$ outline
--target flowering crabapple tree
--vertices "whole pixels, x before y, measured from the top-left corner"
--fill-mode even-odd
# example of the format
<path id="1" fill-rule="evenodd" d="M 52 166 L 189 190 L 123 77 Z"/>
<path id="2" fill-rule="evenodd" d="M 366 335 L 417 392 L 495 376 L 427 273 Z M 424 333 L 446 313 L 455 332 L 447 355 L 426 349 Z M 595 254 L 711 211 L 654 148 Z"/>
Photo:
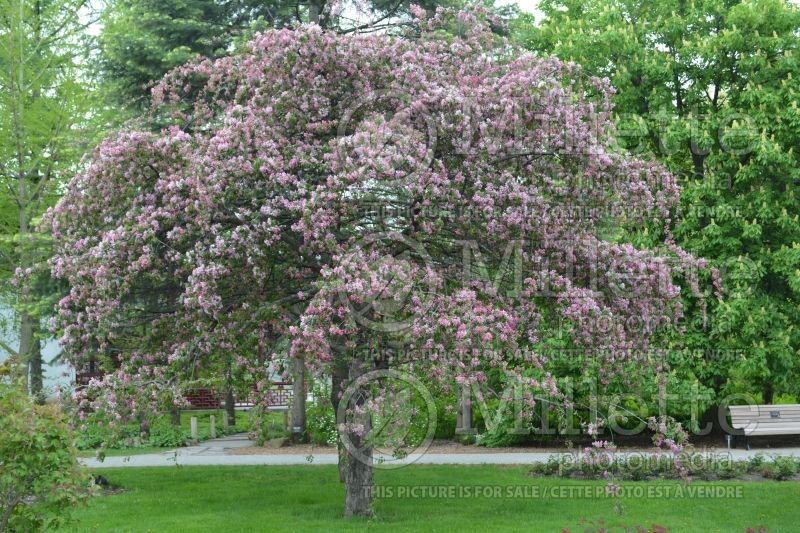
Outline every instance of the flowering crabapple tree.
<path id="1" fill-rule="evenodd" d="M 372 513 L 373 416 L 395 392 L 372 373 L 392 369 L 464 386 L 483 383 L 492 368 L 509 373 L 525 384 L 527 405 L 534 406 L 537 392 L 556 393 L 556 383 L 537 347 L 548 334 L 546 317 L 559 315 L 571 323 L 573 340 L 611 376 L 646 352 L 654 332 L 628 332 L 623 323 L 632 316 L 680 316 L 680 291 L 672 275 L 694 260 L 675 246 L 668 231 L 679 190 L 672 176 L 655 163 L 630 158 L 612 143 L 608 81 L 585 77 L 575 65 L 519 53 L 490 31 L 494 20 L 480 11 L 453 13 L 441 9 L 431 19 L 417 9 L 416 31 L 404 38 L 384 35 L 336 35 L 314 26 L 258 34 L 242 53 L 214 61 L 200 60 L 173 71 L 154 89 L 153 122 L 164 125 L 160 132 L 127 131 L 104 141 L 49 215 L 56 246 L 51 272 L 70 283 L 70 293 L 60 302 L 56 324 L 74 364 L 113 350 L 118 367 L 94 386 L 106 392 L 96 399 L 78 398 L 86 409 L 108 409 L 126 416 L 154 409 L 160 400 L 178 398 L 175 385 L 232 354 L 255 375 L 263 371 L 256 346 L 263 336 L 286 339 L 288 357 L 302 362 L 315 375 L 332 377 L 332 400 L 340 411 L 341 470 L 346 486 L 346 515 L 368 515 Z M 659 250 L 638 249 L 613 239 L 615 227 L 646 224 L 664 237 Z M 390 347 L 415 357 L 380 357 Z M 600 333 L 594 325 L 600 317 L 611 326 Z M 126 335 L 136 339 L 119 349 Z"/>

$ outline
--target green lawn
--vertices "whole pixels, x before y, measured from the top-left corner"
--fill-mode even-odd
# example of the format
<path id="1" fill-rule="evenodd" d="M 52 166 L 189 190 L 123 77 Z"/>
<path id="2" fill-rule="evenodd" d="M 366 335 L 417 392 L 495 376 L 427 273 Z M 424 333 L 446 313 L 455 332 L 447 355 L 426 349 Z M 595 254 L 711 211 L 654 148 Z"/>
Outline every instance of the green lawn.
<path id="1" fill-rule="evenodd" d="M 687 486 L 677 482 L 621 482 L 623 491 L 642 491 L 642 495 L 631 494 L 617 499 L 604 496 L 606 482 L 530 478 L 525 467 L 418 465 L 391 471 L 378 471 L 375 477 L 385 496 L 377 499 L 375 520 L 342 519 L 343 491 L 334 466 L 308 466 L 282 467 L 194 467 L 99 469 L 111 482 L 127 489 L 121 494 L 95 497 L 89 507 L 80 511 L 73 531 L 157 532 L 226 531 L 440 531 L 444 532 L 495 531 L 559 532 L 568 527 L 572 532 L 585 531 L 578 521 L 604 519 L 606 526 L 660 524 L 672 532 L 744 532 L 747 527 L 767 526 L 770 533 L 796 531 L 800 516 L 800 484 L 791 482 L 694 482 Z M 443 486 L 441 497 L 398 496 L 401 491 L 430 490 Z M 689 497 L 688 491 L 728 490 L 728 497 Z M 462 491 L 485 492 L 477 497 L 450 497 L 447 491 Z M 674 491 L 683 486 L 684 496 L 663 497 L 667 491 Z M 622 503 L 622 515 L 614 513 L 616 502 Z M 592 494 L 581 497 L 574 492 L 587 490 Z M 547 498 L 540 496 L 545 489 L 550 492 Z"/>

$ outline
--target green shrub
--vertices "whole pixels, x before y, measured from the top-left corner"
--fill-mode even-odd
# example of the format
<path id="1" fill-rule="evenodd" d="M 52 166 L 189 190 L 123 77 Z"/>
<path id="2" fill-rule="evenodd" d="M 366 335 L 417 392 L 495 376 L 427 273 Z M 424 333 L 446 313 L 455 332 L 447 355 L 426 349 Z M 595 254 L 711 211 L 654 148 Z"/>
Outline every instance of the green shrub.
<path id="1" fill-rule="evenodd" d="M 250 411 L 251 422 L 250 423 L 251 428 L 249 432 L 250 438 L 255 441 L 257 446 L 262 446 L 268 441 L 276 438 L 289 437 L 290 433 L 285 427 L 281 417 L 276 416 L 276 413 L 263 406 L 257 406 Z"/>
<path id="2" fill-rule="evenodd" d="M 747 460 L 747 473 L 757 473 L 761 471 L 765 462 L 765 457 L 759 453 L 752 457 Z"/>
<path id="3" fill-rule="evenodd" d="M 474 445 L 477 440 L 476 435 L 472 434 L 463 434 L 465 435 L 460 435 L 455 438 L 456 442 L 457 442 L 463 445 Z"/>
<path id="4" fill-rule="evenodd" d="M 113 430 L 109 428 L 106 419 L 95 413 L 88 414 L 80 424 L 75 437 L 75 445 L 80 450 L 88 450 L 101 448 L 114 449 L 145 447 L 155 447 L 172 448 L 186 446 L 191 440 L 190 418 L 198 417 L 198 438 L 202 441 L 210 438 L 210 416 L 215 414 L 217 436 L 245 432 L 251 430 L 251 417 L 246 413 L 237 413 L 236 424 L 225 429 L 222 422 L 223 418 L 222 411 L 182 411 L 181 425 L 174 425 L 171 414 L 157 415 L 152 419 L 148 436 L 141 436 L 139 423 L 132 422 L 122 426 L 118 424 Z"/>
<path id="5" fill-rule="evenodd" d="M 95 422 L 89 416 L 87 421 L 81 425 L 79 430 L 76 432 L 75 443 L 76 447 L 81 450 L 95 449 L 101 446 L 107 439 L 109 433 L 106 427 Z"/>
<path id="6" fill-rule="evenodd" d="M 330 398 L 331 394 L 330 386 L 315 381 L 312 391 L 314 401 L 307 405 L 306 412 L 306 429 L 309 440 L 315 445 L 328 446 L 336 446 L 337 440 L 336 418 Z"/>
<path id="7" fill-rule="evenodd" d="M 79 427 L 75 439 L 75 444 L 78 449 L 83 450 L 102 448 L 116 448 L 131 447 L 140 444 L 140 430 L 138 424 L 127 424 L 121 427 L 119 426 L 113 431 L 108 427 L 108 423 L 106 419 L 96 414 L 88 414 L 84 420 L 79 422 Z"/>
<path id="8" fill-rule="evenodd" d="M 476 444 L 480 446 L 491 447 L 505 447 L 514 446 L 525 443 L 529 437 L 529 433 L 516 433 L 513 420 L 504 420 L 500 424 L 476 436 Z"/>
<path id="9" fill-rule="evenodd" d="M 450 412 L 446 409 L 447 405 L 439 399 L 437 399 L 437 424 L 435 432 L 435 438 L 440 439 L 450 439 L 455 437 L 457 418 L 455 412 Z"/>
<path id="10" fill-rule="evenodd" d="M 772 463 L 766 461 L 762 468 L 764 477 L 782 481 L 790 478 L 798 472 L 798 464 L 796 459 L 792 457 L 786 457 L 778 456 L 773 459 Z"/>
<path id="11" fill-rule="evenodd" d="M 54 406 L 35 406 L 17 384 L 11 381 L 10 368 L 7 364 L 0 372 L 0 533 L 6 531 L 37 531 L 43 529 L 55 529 L 69 520 L 71 510 L 85 499 L 89 489 L 90 481 L 88 474 L 78 463 L 76 450 L 73 445 L 73 436 L 59 409 Z"/>
<path id="12" fill-rule="evenodd" d="M 307 412 L 307 430 L 310 441 L 314 444 L 321 445 L 336 446 L 337 440 L 337 433 L 335 416 L 332 406 L 328 400 L 321 400 L 311 405 Z"/>
<path id="13" fill-rule="evenodd" d="M 574 459 L 575 456 L 558 454 L 560 455 L 550 455 L 547 461 L 542 463 L 535 463 L 530 471 L 530 475 L 535 476 L 567 478 L 573 476 L 573 474 L 580 470 L 577 463 Z"/>
<path id="14" fill-rule="evenodd" d="M 600 460 L 591 453 L 585 453 L 578 457 L 567 455 L 551 455 L 547 462 L 533 465 L 529 474 L 536 476 L 572 477 L 578 474 L 582 477 L 597 478 L 605 476 L 606 472 L 617 480 L 636 481 L 659 477 L 669 479 L 675 479 L 683 476 L 671 455 L 661 455 L 641 459 L 637 457 L 618 457 L 610 464 Z M 748 473 L 756 473 L 770 479 L 779 480 L 790 479 L 800 471 L 800 459 L 793 457 L 776 457 L 770 462 L 760 455 L 744 460 L 737 461 L 686 453 L 679 455 L 678 459 L 691 478 L 710 479 L 737 479 Z"/>
<path id="15" fill-rule="evenodd" d="M 167 447 L 172 448 L 186 445 L 191 436 L 182 427 L 174 425 L 171 421 L 164 417 L 160 417 L 151 425 L 149 438 L 147 444 L 154 447 Z"/>
<path id="16" fill-rule="evenodd" d="M 728 460 L 730 461 L 721 461 L 716 463 L 715 473 L 719 476 L 720 479 L 734 479 L 739 477 L 747 471 L 747 465 L 745 462 Z"/>

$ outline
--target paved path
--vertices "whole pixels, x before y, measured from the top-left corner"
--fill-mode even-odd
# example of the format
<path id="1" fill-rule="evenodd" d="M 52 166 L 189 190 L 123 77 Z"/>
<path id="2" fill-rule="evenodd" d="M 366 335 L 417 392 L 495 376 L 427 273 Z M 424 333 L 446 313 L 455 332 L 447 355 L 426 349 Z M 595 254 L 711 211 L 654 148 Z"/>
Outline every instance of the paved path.
<path id="1" fill-rule="evenodd" d="M 337 455 L 330 453 L 323 453 L 311 455 L 281 453 L 257 455 L 236 455 L 227 453 L 233 449 L 254 446 L 253 442 L 247 438 L 247 434 L 238 434 L 203 442 L 197 445 L 159 453 L 114 457 L 108 457 L 102 462 L 95 459 L 82 459 L 83 464 L 92 468 L 125 467 L 157 467 L 181 465 L 191 466 L 198 465 L 300 465 L 317 464 L 328 465 L 337 463 Z M 529 464 L 545 462 L 554 454 L 549 452 L 491 452 L 487 453 L 429 453 L 419 456 L 413 455 L 403 460 L 385 457 L 386 464 L 396 465 L 405 464 Z M 776 455 L 800 457 L 800 448 L 772 448 L 747 450 L 740 449 L 726 450 L 722 449 L 696 450 L 702 454 L 724 458 L 745 459 L 760 453 L 768 457 Z M 651 452 L 619 452 L 618 456 L 645 455 L 649 456 Z M 567 451 L 562 453 L 567 456 L 575 456 Z"/>

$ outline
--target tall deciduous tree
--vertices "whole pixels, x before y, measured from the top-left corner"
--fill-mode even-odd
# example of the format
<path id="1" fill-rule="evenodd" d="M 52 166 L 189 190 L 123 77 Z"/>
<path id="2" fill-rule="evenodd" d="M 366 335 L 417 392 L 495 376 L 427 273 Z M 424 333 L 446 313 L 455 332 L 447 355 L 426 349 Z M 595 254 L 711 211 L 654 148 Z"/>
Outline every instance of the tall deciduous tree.
<path id="1" fill-rule="evenodd" d="M 509 371 L 524 387 L 528 406 L 539 391 L 555 392 L 555 380 L 537 346 L 547 333 L 545 310 L 573 323 L 575 342 L 611 376 L 629 364 L 645 370 L 649 333 L 626 331 L 625 320 L 643 315 L 673 317 L 680 312 L 680 293 L 667 260 L 671 249 L 688 263 L 693 259 L 668 241 L 657 251 L 605 240 L 608 225 L 652 223 L 664 229 L 679 196 L 674 179 L 662 166 L 617 152 L 608 140 L 610 85 L 558 60 L 512 55 L 477 12 L 458 13 L 447 36 L 437 31 L 452 21 L 446 11 L 430 19 L 417 7 L 419 33 L 415 40 L 383 35 L 339 35 L 316 27 L 260 33 L 241 54 L 215 61 L 203 60 L 175 70 L 154 90 L 155 115 L 176 121 L 158 133 L 129 131 L 102 143 L 89 169 L 76 177 L 51 215 L 57 253 L 52 263 L 54 276 L 68 280 L 72 291 L 60 304 L 59 315 L 69 353 L 77 361 L 92 356 L 132 328 L 147 326 L 139 344 L 121 356 L 121 368 L 94 385 L 111 391 L 91 406 L 130 413 L 149 409 L 160 389 L 220 360 L 224 353 L 253 341 L 262 322 L 282 331 L 290 341 L 290 356 L 316 374 L 332 376 L 344 452 L 340 459 L 346 485 L 345 514 L 369 515 L 372 508 L 373 450 L 387 425 L 379 406 L 397 396 L 385 382 L 402 370 L 464 385 L 483 382 L 492 369 Z M 478 275 L 480 268 L 464 267 L 467 254 L 499 277 Z M 572 217 L 577 206 L 592 206 L 595 217 Z M 517 276 L 503 276 L 513 250 Z M 142 307 L 142 294 L 155 286 L 150 305 Z M 414 357 L 385 357 L 390 348 Z"/>
<path id="2" fill-rule="evenodd" d="M 39 232 L 36 222 L 46 208 L 54 204 L 67 175 L 75 173 L 82 143 L 77 130 L 88 118 L 86 81 L 79 75 L 79 59 L 82 50 L 81 33 L 87 21 L 80 18 L 89 4 L 85 0 L 3 0 L 0 10 L 0 145 L 0 180 L 4 201 L 14 207 L 13 227 L 6 227 L 4 257 L 7 264 L 19 273 L 25 274 L 47 257 L 48 244 L 46 235 Z M 38 394 L 42 388 L 41 329 L 40 325 L 41 301 L 30 286 L 24 286 L 8 294 L 18 310 L 19 348 L 4 346 L 6 350 L 16 354 L 29 365 L 31 393 Z"/>
<path id="3" fill-rule="evenodd" d="M 545 0 L 539 5 L 545 16 L 539 29 L 528 20 L 517 23 L 517 37 L 528 47 L 581 63 L 592 74 L 609 77 L 617 90 L 614 100 L 619 118 L 621 140 L 627 149 L 656 156 L 683 180 L 682 222 L 676 234 L 686 249 L 707 258 L 725 274 L 728 291 L 722 301 L 714 302 L 708 329 L 696 318 L 683 342 L 711 356 L 691 359 L 692 372 L 719 391 L 748 390 L 761 393 L 768 404 L 777 392 L 797 394 L 800 371 L 800 206 L 797 190 L 800 183 L 800 162 L 797 146 L 800 133 L 798 55 L 800 51 L 800 9 L 786 0 L 679 0 L 654 2 L 637 0 Z"/>

